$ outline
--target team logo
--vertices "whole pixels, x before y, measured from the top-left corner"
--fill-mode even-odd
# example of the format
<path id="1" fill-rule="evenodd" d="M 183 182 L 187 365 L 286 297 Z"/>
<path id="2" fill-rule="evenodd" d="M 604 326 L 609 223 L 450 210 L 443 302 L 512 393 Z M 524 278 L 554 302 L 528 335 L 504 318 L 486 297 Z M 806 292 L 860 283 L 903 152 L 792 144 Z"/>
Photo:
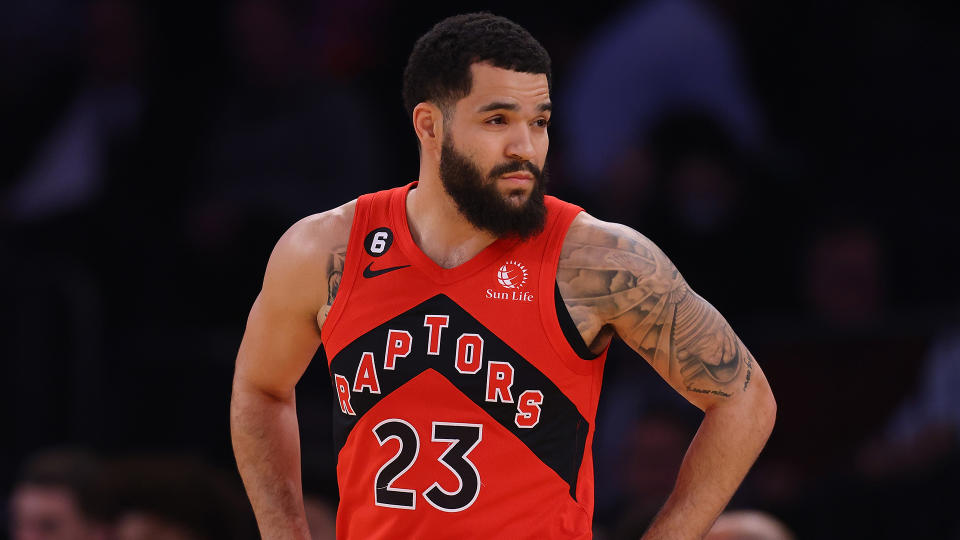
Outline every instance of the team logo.
<path id="1" fill-rule="evenodd" d="M 402 269 L 411 266 L 410 264 L 389 267 L 378 269 L 373 269 L 373 263 L 371 262 L 368 266 L 364 268 L 362 274 L 364 278 L 371 278 L 393 271 Z"/>
<path id="2" fill-rule="evenodd" d="M 497 279 L 500 285 L 507 289 L 520 289 L 526 284 L 528 277 L 528 273 L 526 267 L 515 260 L 511 260 L 504 263 L 497 271 Z"/>

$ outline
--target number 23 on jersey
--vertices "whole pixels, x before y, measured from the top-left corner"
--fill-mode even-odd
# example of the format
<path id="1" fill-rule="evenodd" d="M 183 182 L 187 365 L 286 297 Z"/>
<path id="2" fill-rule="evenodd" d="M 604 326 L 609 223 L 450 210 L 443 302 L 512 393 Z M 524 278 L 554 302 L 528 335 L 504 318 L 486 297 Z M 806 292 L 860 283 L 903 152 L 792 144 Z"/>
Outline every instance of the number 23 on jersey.
<path id="1" fill-rule="evenodd" d="M 459 512 L 471 506 L 477 500 L 481 484 L 479 471 L 469 457 L 470 452 L 482 441 L 482 424 L 476 424 L 434 421 L 432 425 L 430 444 L 447 444 L 446 448 L 439 457 L 439 461 L 457 478 L 458 486 L 453 490 L 446 490 L 437 480 L 419 494 L 436 509 L 446 512 Z M 420 456 L 421 442 L 416 429 L 405 420 L 393 418 L 378 423 L 372 431 L 381 447 L 396 439 L 399 444 L 395 455 L 380 467 L 375 477 L 375 503 L 379 506 L 403 509 L 415 509 L 418 496 L 417 490 L 396 488 L 392 485 L 411 468 Z"/>

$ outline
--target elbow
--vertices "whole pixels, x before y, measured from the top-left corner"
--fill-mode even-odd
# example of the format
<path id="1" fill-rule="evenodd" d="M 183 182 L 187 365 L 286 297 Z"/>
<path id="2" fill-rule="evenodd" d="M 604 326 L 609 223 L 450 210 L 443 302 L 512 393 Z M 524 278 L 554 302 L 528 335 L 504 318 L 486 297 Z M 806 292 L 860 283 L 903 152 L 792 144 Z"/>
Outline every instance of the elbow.
<path id="1" fill-rule="evenodd" d="M 769 381 L 758 365 L 754 364 L 754 369 L 753 374 L 754 384 L 745 389 L 744 396 L 751 396 L 746 402 L 753 413 L 757 427 L 768 435 L 771 433 L 775 424 L 778 410 L 778 405 L 773 392 Z M 750 373 L 748 372 L 747 377 L 749 381 Z"/>
<path id="2" fill-rule="evenodd" d="M 772 431 L 774 425 L 776 421 L 777 412 L 778 406 L 776 401 L 773 395 L 772 391 L 768 392 L 767 407 L 767 411 L 769 429 Z"/>
<path id="3" fill-rule="evenodd" d="M 764 392 L 758 393 L 758 402 L 756 406 L 757 413 L 762 429 L 769 435 L 772 431 L 776 421 L 778 405 L 771 389 L 769 385 L 764 385 Z"/>

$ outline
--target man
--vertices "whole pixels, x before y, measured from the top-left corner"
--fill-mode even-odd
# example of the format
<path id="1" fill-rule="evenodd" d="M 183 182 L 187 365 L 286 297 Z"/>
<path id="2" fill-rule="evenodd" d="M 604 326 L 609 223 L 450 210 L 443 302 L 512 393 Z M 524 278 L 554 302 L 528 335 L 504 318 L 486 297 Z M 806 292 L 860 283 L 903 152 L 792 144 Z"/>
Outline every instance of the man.
<path id="1" fill-rule="evenodd" d="M 257 538 L 256 528 L 245 512 L 247 502 L 230 478 L 217 469 L 194 457 L 171 455 L 139 455 L 113 460 L 105 472 L 110 497 L 113 528 L 113 540 L 180 540 L 221 539 L 242 540 Z"/>
<path id="2" fill-rule="evenodd" d="M 10 502 L 10 536 L 15 540 L 95 540 L 109 538 L 109 530 L 104 517 L 104 500 L 99 478 L 101 468 L 98 461 L 94 456 L 82 451 L 61 449 L 44 451 L 30 458 L 24 465 L 12 492 Z"/>
<path id="3" fill-rule="evenodd" d="M 419 182 L 361 198 L 297 223 L 281 237 L 268 263 L 262 290 L 253 306 L 237 359 L 231 415 L 234 452 L 264 538 L 308 538 L 301 492 L 294 386 L 321 343 L 324 347 L 335 392 L 334 427 L 340 497 L 336 533 L 343 538 L 590 538 L 593 503 L 591 443 L 605 352 L 615 333 L 633 347 L 679 392 L 706 414 L 684 460 L 674 491 L 647 534 L 648 538 L 698 538 L 707 532 L 754 461 L 772 429 L 776 407 L 762 371 L 720 315 L 689 288 L 675 268 L 652 242 L 629 228 L 597 220 L 575 206 L 543 195 L 550 114 L 550 59 L 539 43 L 514 22 L 487 14 L 469 14 L 443 20 L 417 41 L 404 73 L 404 99 L 420 144 Z"/>

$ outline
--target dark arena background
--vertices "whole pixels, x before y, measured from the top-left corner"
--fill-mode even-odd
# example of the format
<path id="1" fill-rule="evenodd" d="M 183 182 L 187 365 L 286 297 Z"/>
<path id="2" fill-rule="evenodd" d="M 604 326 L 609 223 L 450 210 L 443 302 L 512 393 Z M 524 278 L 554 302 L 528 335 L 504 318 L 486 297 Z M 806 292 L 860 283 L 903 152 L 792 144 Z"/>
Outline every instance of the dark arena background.
<path id="1" fill-rule="evenodd" d="M 417 147 L 400 98 L 402 68 L 416 38 L 447 14 L 484 9 L 510 17 L 539 38 L 554 59 L 549 192 L 579 204 L 600 219 L 628 224 L 648 236 L 671 257 L 693 288 L 724 314 L 766 372 L 779 403 L 778 422 L 768 445 L 728 508 L 764 511 L 802 539 L 960 538 L 960 331 L 957 166 L 960 31 L 944 7 L 908 1 L 776 3 L 757 0 L 665 0 L 431 5 L 386 0 L 177 2 L 39 0 L 6 2 L 0 8 L 0 353 L 3 383 L 0 458 L 3 533 L 12 538 L 12 496 L 26 473 L 53 468 L 86 486 L 86 514 L 114 526 L 146 513 L 190 538 L 256 538 L 255 525 L 232 457 L 227 416 L 234 358 L 272 246 L 296 219 L 343 204 L 363 193 L 407 183 L 417 177 Z M 594 443 L 596 479 L 595 536 L 600 539 L 637 538 L 665 499 L 701 413 L 678 398 L 643 360 L 617 342 L 610 353 Z M 298 388 L 304 481 L 318 538 L 331 531 L 331 509 L 336 502 L 329 375 L 314 361 Z"/>

